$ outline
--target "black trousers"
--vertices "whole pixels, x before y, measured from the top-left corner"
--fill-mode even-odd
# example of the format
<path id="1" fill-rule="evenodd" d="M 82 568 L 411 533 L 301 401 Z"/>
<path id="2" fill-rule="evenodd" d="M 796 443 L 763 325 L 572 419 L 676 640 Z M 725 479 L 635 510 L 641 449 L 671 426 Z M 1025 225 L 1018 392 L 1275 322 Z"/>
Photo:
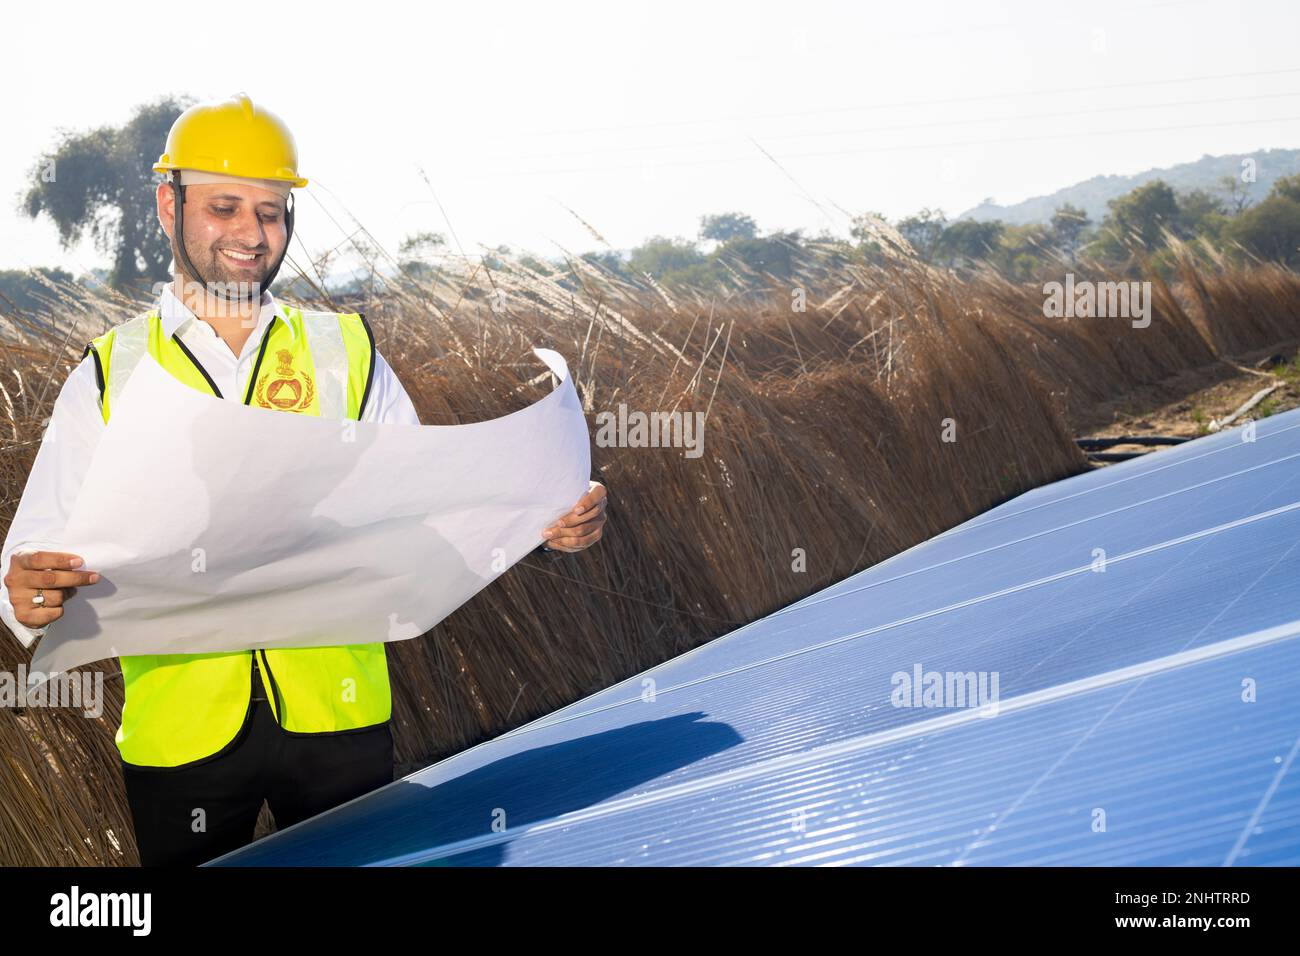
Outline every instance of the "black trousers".
<path id="1" fill-rule="evenodd" d="M 246 722 L 233 746 L 213 759 L 177 769 L 141 767 L 122 762 L 126 792 L 142 866 L 194 866 L 251 842 L 263 800 L 267 800 L 279 830 L 393 781 L 393 743 L 390 721 L 372 728 L 326 735 L 291 735 L 280 727 L 266 699 L 259 677 L 255 675 L 251 718 Z"/>

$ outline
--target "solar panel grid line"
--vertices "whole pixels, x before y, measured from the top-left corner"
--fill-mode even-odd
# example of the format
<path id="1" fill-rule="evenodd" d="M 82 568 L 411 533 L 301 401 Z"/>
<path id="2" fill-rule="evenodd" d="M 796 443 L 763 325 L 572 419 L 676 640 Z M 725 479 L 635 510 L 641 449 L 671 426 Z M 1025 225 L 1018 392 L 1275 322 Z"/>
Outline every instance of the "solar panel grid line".
<path id="1" fill-rule="evenodd" d="M 1096 573 L 1094 565 L 1090 563 L 938 608 L 842 635 L 813 645 L 795 648 L 785 653 L 707 675 L 681 684 L 655 690 L 656 696 L 673 693 L 801 656 L 818 652 L 830 647 L 968 608 L 975 605 L 1079 575 Z M 1142 557 L 1300 509 L 1300 501 L 1292 503 L 1118 555 L 1105 558 L 1108 566 Z M 511 735 L 520 735 L 526 731 L 531 732 L 637 703 L 641 700 L 639 695 L 629 699 L 613 702 L 598 708 L 548 720 L 544 718 L 525 727 L 516 729 Z M 733 635 L 724 635 L 709 645 L 725 640 Z"/>
<path id="2" fill-rule="evenodd" d="M 1240 831 L 1242 814 L 1226 812 L 1234 805 L 1240 808 L 1242 797 L 1238 745 L 1230 740 L 1208 737 L 1198 744 L 1202 761 L 1212 756 L 1222 764 L 1232 764 L 1219 770 L 1217 775 L 1201 773 L 1194 809 L 1195 820 L 1184 828 L 1188 834 L 1194 833 L 1202 838 L 1222 834 L 1231 835 Z M 1180 790 L 1167 796 L 1163 804 L 1152 799 L 1152 780 L 1163 774 L 1174 776 L 1186 772 L 1187 754 L 1170 747 L 1157 746 L 1148 746 L 1142 763 L 1130 763 L 1126 773 L 1108 772 L 1104 777 L 1106 785 L 1115 790 L 1145 789 L 1144 805 L 1163 814 L 1165 807 L 1180 807 L 1186 814 L 1186 795 Z M 1148 724 L 1159 720 L 1176 723 L 1196 696 L 1188 691 L 1154 708 L 1147 704 L 1137 720 L 1130 714 L 1123 728 L 1104 728 L 1121 740 L 1132 739 L 1149 744 L 1144 734 Z M 1135 688 L 1129 688 L 1123 698 L 1099 715 L 1092 730 L 1087 736 L 1091 738 L 1114 713 L 1130 702 Z M 1167 840 L 1179 830 L 1164 819 L 1159 834 L 1152 839 Z M 1291 664 L 1297 659 L 1296 648 L 1289 645 L 1287 659 Z M 1292 681 L 1290 691 L 1297 691 L 1294 668 L 1287 676 Z M 1172 672 L 1175 679 L 1188 672 L 1183 667 Z M 1208 865 L 1219 861 L 1197 860 L 1198 865 Z M 1096 746 L 1114 750 L 1114 746 L 1103 742 Z M 1055 769 L 1050 768 L 1041 776 L 1050 777 Z M 1091 742 L 1081 738 L 1080 746 Z M 1054 862 L 1069 862 L 1063 857 Z M 1294 733 L 1288 728 L 1288 738 Z"/>
<path id="3" fill-rule="evenodd" d="M 1226 604 L 1222 606 L 1217 614 L 1203 625 L 1183 646 L 1180 650 L 1185 650 L 1190 647 L 1261 581 L 1266 578 L 1293 553 L 1300 544 L 1299 540 L 1289 547 L 1247 585 L 1241 588 Z M 1051 658 L 1067 649 L 1081 635 L 1075 634 L 1068 642 L 1054 646 L 1048 655 L 1038 663 L 1029 668 L 1030 673 Z M 1156 581 L 1174 572 L 1178 565 L 1162 570 Z M 1142 594 L 1146 592 L 1155 582 L 1144 586 Z"/>
<path id="4" fill-rule="evenodd" d="M 1057 482 L 1035 488 L 991 510 L 938 534 L 929 540 L 936 541 L 959 536 L 1009 518 L 1019 517 L 1039 509 L 1107 490 L 1128 482 L 1147 479 L 1169 469 L 1180 468 L 1235 449 L 1244 444 L 1258 444 L 1300 428 L 1300 423 L 1259 430 L 1266 420 L 1247 424 L 1212 434 L 1158 453 L 1163 462 L 1157 463 L 1134 459 L 1084 473 L 1074 478 L 1099 476 L 1099 483 L 1056 498 L 1049 498 L 1018 511 L 1010 507 L 1028 497 L 1041 497 L 1063 482 Z M 1252 423 L 1256 429 L 1254 442 L 1246 442 L 1241 435 Z M 1221 439 L 1216 447 L 1208 449 L 1195 448 L 1199 443 Z M 1289 413 L 1276 418 L 1295 417 Z"/>
<path id="5" fill-rule="evenodd" d="M 951 864 L 961 866 L 972 850 L 984 845 L 983 841 L 1021 807 L 1028 798 L 1101 729 L 1108 719 L 1121 709 L 1134 695 L 1140 691 L 1150 675 L 1144 675 L 1129 686 L 1122 697 L 1117 700 L 1066 750 L 1037 778 L 1031 786 L 1014 801 L 974 840 L 973 840 Z M 1194 641 L 1192 637 L 1185 646 L 1184 651 Z M 1195 662 L 1189 661 L 1177 666 L 1187 666 Z M 1247 833 L 1250 827 L 1249 822 L 1246 828 Z"/>
<path id="6" fill-rule="evenodd" d="M 982 788 L 979 775 L 963 769 L 954 779 L 959 783 L 965 785 L 967 791 L 952 793 L 951 781 L 945 780 L 942 787 L 938 788 L 936 792 L 946 798 L 946 805 L 961 807 L 968 804 L 973 792 Z M 937 799 L 933 794 L 927 794 L 924 803 L 928 815 L 913 819 L 909 832 L 916 833 L 930 833 L 933 828 L 927 824 L 931 822 L 942 818 L 947 811 L 945 807 L 945 800 Z M 1169 754 L 1157 749 L 1153 755 L 1156 762 L 1162 761 L 1170 767 L 1176 769 L 1182 766 L 1177 754 Z M 1217 832 L 1224 835 L 1225 843 L 1235 835 L 1239 822 L 1234 823 L 1227 827 L 1220 826 Z M 873 782 L 873 786 L 880 802 L 888 804 L 892 794 L 886 792 Z M 692 861 L 681 857 L 678 850 L 678 855 L 675 859 L 674 865 L 690 865 Z M 935 837 L 921 842 L 932 844 L 942 843 L 948 838 L 940 837 Z M 751 793 L 746 793 L 745 807 L 755 802 L 755 796 Z M 1197 822 L 1192 828 L 1198 832 L 1204 830 L 1203 822 Z M 1197 813 L 1203 814 L 1208 808 L 1203 804 L 1198 804 Z M 1062 728 L 1052 725 L 1052 732 L 1060 736 Z M 1226 779 L 1229 784 L 1236 785 L 1236 773 L 1232 777 Z M 910 859 L 899 862 L 916 863 L 925 862 L 923 860 Z M 618 846 L 617 840 L 611 839 L 610 846 Z M 1140 728 L 1125 728 L 1125 733 L 1131 735 L 1131 730 Z M 1185 699 L 1179 706 L 1186 708 Z M 1232 753 L 1231 748 L 1222 748 L 1227 752 Z M 1178 674 L 1183 671 L 1176 670 L 1170 673 Z M 1143 778 L 1139 775 L 1135 779 L 1139 781 Z M 1128 781 L 1120 779 L 1120 783 L 1127 783 Z M 1239 821 L 1243 814 L 1235 818 Z M 1015 737 L 1013 732 L 1010 736 Z M 606 831 L 607 835 L 613 836 Z M 1213 810 L 1213 806 L 1208 809 Z M 823 831 L 819 829 L 819 834 Z"/>
<path id="7" fill-rule="evenodd" d="M 907 571 L 895 576 L 872 581 L 857 588 L 842 590 L 817 600 L 811 600 L 816 594 L 796 604 L 774 612 L 768 617 L 774 618 L 794 610 L 802 610 L 811 606 L 886 585 L 905 578 L 935 570 L 977 557 L 1089 523 L 1103 517 L 1109 517 L 1191 491 L 1199 490 L 1257 470 L 1300 459 L 1300 452 L 1201 482 L 1104 512 L 1083 517 L 1070 522 L 941 561 L 936 563 Z"/>
<path id="8" fill-rule="evenodd" d="M 742 865 L 761 861 L 761 855 L 742 850 L 745 843 L 764 840 L 776 832 L 789 837 L 788 814 L 771 817 L 748 816 L 738 821 L 729 821 L 728 813 L 747 813 L 762 800 L 756 789 L 764 786 L 780 794 L 794 792 L 788 781 L 789 774 L 813 770 L 821 774 L 829 765 L 824 764 L 809 768 L 796 768 L 784 771 L 788 777 L 784 780 L 773 774 L 753 782 L 744 791 L 744 800 L 739 806 L 723 807 L 715 813 L 711 801 L 682 806 L 682 810 L 694 815 L 693 837 L 702 845 L 691 844 L 691 856 L 684 856 L 685 850 L 676 849 L 672 865 L 691 865 L 710 862 L 710 855 L 722 860 L 724 854 L 718 851 L 725 846 L 727 862 Z M 945 819 L 953 808 L 967 808 L 985 787 L 978 772 L 973 772 L 963 767 L 935 791 L 939 795 L 926 794 L 922 804 L 924 811 L 922 816 L 911 815 L 908 832 L 930 834 L 938 829 L 937 824 Z M 811 848 L 849 840 L 857 840 L 859 849 L 863 842 L 863 832 L 848 833 L 841 839 L 830 836 L 836 828 L 828 824 L 817 829 L 818 838 L 800 846 L 802 857 L 788 862 L 798 864 L 833 855 L 835 850 L 809 855 L 807 851 Z M 610 852 L 627 852 L 628 843 L 622 839 L 625 830 L 618 826 L 618 821 L 605 820 L 594 835 L 601 841 L 599 847 Z M 855 772 L 853 776 L 872 786 L 876 804 L 889 805 L 894 795 L 865 773 Z M 1218 825 L 1213 831 L 1225 846 L 1236 835 L 1243 812 L 1230 821 L 1229 825 Z M 940 846 L 951 841 L 951 837 L 929 835 L 925 839 L 909 843 L 907 849 L 913 851 L 922 846 Z M 1182 765 L 1176 756 L 1157 749 L 1153 755 L 1154 762 L 1176 769 Z M 1050 724 L 1052 734 L 1059 738 L 1070 739 L 1074 732 L 1069 725 Z M 994 722 L 993 727 L 1008 727 L 1004 734 L 1014 741 L 1020 736 L 1005 722 L 1001 724 Z M 1190 832 L 1203 833 L 1206 829 L 1204 822 L 1199 821 L 1185 828 Z M 900 782 L 895 785 L 895 790 L 914 789 L 914 783 Z M 1216 808 L 1197 805 L 1196 814 L 1201 815 Z M 571 847 L 575 833 L 565 831 L 566 846 Z M 978 755 L 973 757 L 968 750 L 961 755 L 968 762 L 980 759 Z M 913 864 L 924 863 L 924 859 L 909 858 L 898 862 Z M 678 822 L 683 816 L 660 813 L 658 819 L 670 816 Z M 799 804 L 810 809 L 813 804 L 805 796 Z M 865 808 L 858 815 L 870 815 L 876 811 Z M 1177 831 L 1178 827 L 1168 829 L 1159 839 Z M 1235 788 L 1236 773 L 1226 781 Z M 1124 727 L 1124 736 L 1132 738 L 1131 728 Z M 873 817 L 878 823 L 891 815 Z M 1130 723 L 1143 723 L 1139 718 L 1130 718 Z M 1186 700 L 1181 700 L 1178 706 L 1186 708 Z M 625 832 L 638 833 L 634 826 Z M 1232 753 L 1232 748 L 1221 748 L 1225 752 Z M 1132 838 L 1128 838 L 1129 845 L 1136 845 Z M 604 863 L 615 862 L 605 856 Z M 1170 674 L 1184 673 L 1180 668 Z M 1041 746 L 1042 741 L 1035 739 L 1035 745 Z M 700 821 L 701 813 L 709 819 Z M 673 842 L 665 836 L 663 843 Z M 781 821 L 773 826 L 772 819 Z M 1055 753 L 1055 748 L 1049 748 L 1049 753 Z M 964 789 L 955 789 L 953 783 Z M 1033 710 L 1026 713 L 1036 713 L 1041 711 Z M 1128 782 L 1120 777 L 1121 784 Z M 881 846 L 887 841 L 882 837 Z"/>
<path id="9" fill-rule="evenodd" d="M 696 795 L 704 790 L 725 788 L 751 783 L 761 784 L 775 775 L 821 770 L 827 761 L 853 755 L 864 750 L 906 740 L 915 734 L 875 734 L 872 739 L 821 748 L 814 753 L 804 753 L 794 757 L 778 758 L 669 788 L 662 788 L 602 805 L 599 813 L 581 812 L 515 829 L 510 833 L 480 836 L 423 850 L 403 857 L 384 860 L 372 865 L 409 865 L 457 855 L 531 835 L 564 828 L 596 819 Z M 948 720 L 933 726 L 916 728 L 921 735 L 943 729 L 950 725 Z"/>
<path id="10" fill-rule="evenodd" d="M 1122 696 L 1109 707 L 1091 727 L 1062 752 L 1050 766 L 1044 770 L 1036 780 L 989 824 L 978 836 L 967 845 L 952 863 L 956 866 L 962 865 L 974 849 L 985 845 L 988 837 L 995 831 L 1013 814 L 1017 811 L 1030 796 L 1086 743 L 1105 722 L 1123 706 L 1142 685 L 1148 675 L 1144 674 L 1141 678 L 1133 682 Z"/>
<path id="11" fill-rule="evenodd" d="M 843 768 L 851 767 L 856 791 L 870 791 L 870 797 L 865 799 L 856 793 L 849 797 L 842 796 L 833 802 L 848 805 L 835 824 L 825 820 L 818 824 L 816 838 L 800 836 L 801 857 L 787 862 L 800 863 L 829 853 L 808 854 L 808 850 L 852 840 L 860 847 L 873 844 L 871 840 L 864 840 L 864 831 L 853 820 L 869 816 L 874 824 L 873 831 L 883 835 L 874 845 L 884 846 L 889 822 L 908 815 L 902 810 L 885 808 L 912 786 L 901 775 L 889 778 L 890 773 L 901 768 L 903 762 L 922 753 L 915 746 L 922 741 L 905 741 L 914 748 L 907 754 L 879 758 L 887 765 L 874 772 L 864 772 L 859 765 L 849 762 L 863 755 L 852 754 L 811 766 L 786 769 L 755 781 L 746 791 L 746 807 L 760 802 L 759 791 L 765 787 L 782 797 L 796 797 L 794 807 L 802 811 L 812 811 L 819 805 L 806 794 L 794 791 L 789 782 L 792 775 L 814 771 L 825 780 L 832 780 L 836 774 L 843 775 Z M 941 792 L 927 799 L 919 815 L 910 815 L 913 830 L 933 830 L 946 821 L 951 823 L 953 810 L 968 809 L 980 797 L 984 786 L 978 775 L 971 773 L 963 766 L 945 785 Z M 773 819 L 781 821 L 766 828 L 781 835 L 773 844 L 788 850 L 790 831 L 790 809 L 780 811 Z M 935 836 L 912 844 L 912 848 L 951 842 L 951 837 Z M 728 849 L 733 851 L 752 838 L 742 835 L 732 839 L 727 837 Z M 757 856 L 732 853 L 745 862 L 753 862 Z M 683 858 L 680 865 L 691 865 L 694 861 Z M 706 847 L 701 855 L 707 858 L 710 849 Z"/>
<path id="12" fill-rule="evenodd" d="M 846 843 L 859 850 L 872 845 L 883 846 L 894 838 L 887 832 L 891 814 L 881 812 L 880 807 L 862 799 L 861 793 L 849 790 L 832 775 L 832 771 L 843 777 L 846 770 L 819 765 L 803 769 L 827 771 L 825 783 L 818 783 L 823 793 L 792 787 L 788 775 L 757 781 L 743 792 L 743 808 L 752 812 L 760 800 L 762 785 L 768 785 L 776 803 L 762 816 L 742 817 L 729 833 L 724 825 L 736 808 L 729 803 L 711 812 L 714 819 L 706 822 L 712 832 L 708 841 L 699 838 L 691 857 L 679 850 L 673 865 L 706 865 L 716 859 L 730 865 L 748 865 L 769 859 L 781 860 L 781 865 L 796 865 L 841 853 Z M 928 814 L 913 821 L 925 826 L 927 822 L 937 825 L 951 821 L 951 811 L 964 806 L 955 795 L 951 800 L 937 800 L 927 807 Z M 915 840 L 909 845 L 913 850 L 925 845 L 950 844 L 949 837 L 928 834 L 926 839 Z M 889 789 L 879 785 L 879 799 L 889 796 Z M 798 820 L 807 828 L 793 837 Z M 858 776 L 862 770 L 854 766 L 846 772 Z M 792 844 L 798 842 L 797 855 L 792 855 Z"/>
<path id="13" fill-rule="evenodd" d="M 1167 815 L 1160 819 L 1158 827 L 1132 828 L 1114 854 L 1095 860 L 1081 861 L 1078 847 L 1051 843 L 1055 835 L 1059 842 L 1059 825 L 1049 816 L 1040 817 L 1035 827 L 1021 820 L 1014 835 L 1021 848 L 1000 848 L 988 841 L 971 848 L 973 852 L 987 852 L 983 858 L 973 863 L 967 858 L 958 863 L 946 861 L 946 865 L 1027 865 L 1031 866 L 1100 865 L 1144 865 L 1223 866 L 1225 849 L 1242 834 L 1241 814 L 1232 812 L 1235 792 L 1240 784 L 1237 776 L 1229 774 L 1222 777 L 1223 791 L 1218 801 L 1199 800 L 1193 812 L 1172 797 L 1160 802 L 1152 800 L 1149 805 L 1156 810 L 1180 810 L 1186 818 L 1176 823 Z M 1180 854 L 1177 861 L 1150 859 L 1157 852 Z M 1024 845 L 1035 847 L 1035 856 L 1024 857 Z M 1144 766 L 1144 774 L 1136 782 L 1144 783 L 1152 768 Z M 1199 845 L 1188 854 L 1194 840 Z"/>
<path id="14" fill-rule="evenodd" d="M 774 758 L 680 784 L 616 800 L 559 817 L 527 825 L 518 830 L 475 837 L 370 864 L 378 866 L 408 865 L 488 847 L 506 840 L 622 812 L 654 802 L 670 800 L 766 776 L 773 771 L 819 764 L 826 760 L 992 718 L 978 709 L 965 709 L 842 742 L 826 745 L 806 752 Z M 1031 707 L 1230 654 L 1300 635 L 1300 620 L 1113 671 L 998 702 L 994 716 Z"/>
<path id="15" fill-rule="evenodd" d="M 945 781 L 945 799 L 930 795 L 926 805 L 928 813 L 901 813 L 896 816 L 906 820 L 906 829 L 911 836 L 903 852 L 913 853 L 923 847 L 964 845 L 963 854 L 939 853 L 944 865 L 969 865 L 971 853 L 1001 851 L 994 840 L 1006 826 L 1005 821 L 995 830 L 974 831 L 979 835 L 973 844 L 940 831 L 944 824 L 953 825 L 954 816 L 963 821 L 970 818 L 969 808 L 984 782 L 978 773 L 964 768 L 959 777 Z M 1071 862 L 1077 851 L 1070 848 L 1060 848 L 1062 837 L 1060 822 L 1055 814 L 1038 814 L 1035 818 L 1018 806 L 1020 817 L 1015 822 L 1015 837 L 1019 845 L 1042 845 L 1044 856 L 1032 860 L 1010 859 L 1005 862 L 1042 864 Z M 1185 827 L 1186 832 L 1204 836 L 1206 832 L 1204 816 L 1217 808 L 1200 802 L 1198 821 Z M 1217 830 L 1225 842 L 1238 831 L 1237 818 L 1225 819 Z M 1160 833 L 1140 836 L 1136 840 L 1166 841 L 1179 826 L 1166 826 Z M 892 840 L 897 841 L 897 832 L 876 841 L 878 858 Z M 896 865 L 921 863 L 927 860 L 905 857 L 895 861 Z M 1079 827 L 1076 840 L 1082 842 L 1088 838 L 1087 826 Z M 858 828 L 856 850 L 872 842 L 862 840 L 862 829 Z M 1146 781 L 1151 771 L 1150 765 L 1144 765 L 1143 773 L 1136 781 Z M 953 789 L 953 784 L 963 777 L 968 781 L 964 789 Z M 1054 858 L 1045 848 L 1057 843 Z M 876 820 L 882 818 L 865 811 L 864 815 Z M 858 862 L 858 858 L 849 858 L 848 863 Z M 1177 766 L 1177 759 L 1170 759 L 1170 764 Z M 1227 781 L 1235 785 L 1235 777 Z M 978 865 L 990 862 L 987 858 Z"/>
<path id="16" fill-rule="evenodd" d="M 820 795 L 813 781 L 796 790 L 787 777 L 754 780 L 743 790 L 743 804 L 722 806 L 704 824 L 705 835 L 692 832 L 690 851 L 674 850 L 672 866 L 708 865 L 717 861 L 724 865 L 752 865 L 773 857 L 790 856 L 779 865 L 801 865 L 837 854 L 848 843 L 856 851 L 872 845 L 872 829 L 883 831 L 875 844 L 882 849 L 898 841 L 898 834 L 878 824 L 890 818 L 855 794 L 838 793 L 833 798 Z M 933 799 L 927 804 L 928 814 L 906 814 L 909 835 L 905 851 L 912 854 L 925 847 L 944 848 L 930 856 L 952 866 L 953 844 L 961 846 L 965 839 L 938 832 L 943 824 L 953 826 L 954 816 L 967 810 L 980 785 L 977 773 L 966 773 L 966 790 L 952 790 L 946 799 Z M 611 864 L 610 854 L 626 850 L 630 844 L 619 839 L 625 833 L 637 835 L 639 824 L 617 830 L 610 820 L 603 820 L 598 843 L 605 856 L 597 865 Z M 806 815 L 816 822 L 818 813 L 843 807 L 835 823 L 815 822 L 815 836 L 800 837 L 798 855 L 789 856 L 793 818 Z M 738 810 L 753 812 L 767 788 L 776 797 L 794 801 L 792 806 L 772 808 L 764 815 L 736 816 Z M 1059 836 L 1059 821 L 1048 817 L 1041 828 L 1045 839 Z M 1227 840 L 1235 834 L 1238 822 L 1220 828 Z M 892 796 L 889 789 L 877 786 L 877 800 Z M 1203 822 L 1188 826 L 1188 832 L 1204 833 Z M 683 802 L 682 812 L 701 812 L 701 808 Z M 868 819 L 877 827 L 865 829 L 857 820 Z M 927 862 L 907 857 L 896 862 L 910 864 Z M 814 765 L 803 770 L 823 770 L 826 765 Z M 695 820 L 693 830 L 699 830 L 701 821 Z M 887 852 L 903 852 L 894 847 Z M 825 852 L 810 853 L 821 847 Z M 436 859 L 448 859 L 453 853 Z"/>
<path id="17" fill-rule="evenodd" d="M 1256 809 L 1245 825 L 1222 865 L 1231 867 L 1244 847 L 1252 831 L 1259 822 L 1269 803 L 1292 766 L 1298 751 L 1300 751 L 1300 735 L 1298 735 L 1295 742 L 1274 777 Z"/>
<path id="18" fill-rule="evenodd" d="M 1235 765 L 1229 773 L 1221 774 L 1217 802 L 1203 779 L 1193 811 L 1194 821 L 1184 824 L 1170 824 L 1167 812 L 1176 808 L 1188 813 L 1183 792 L 1159 802 L 1151 797 L 1151 780 L 1162 773 L 1175 774 L 1184 769 L 1185 755 L 1157 746 L 1148 751 L 1140 764 L 1131 764 L 1126 775 L 1111 771 L 1104 775 L 1104 784 L 1112 788 L 1129 789 L 1146 786 L 1145 807 L 1163 818 L 1158 831 L 1131 827 L 1125 838 L 1129 850 L 1146 843 L 1148 852 L 1160 842 L 1182 844 L 1191 836 L 1214 839 L 1226 846 L 1237 833 L 1245 814 L 1224 812 L 1234 802 L 1240 807 L 1240 771 Z M 1079 863 L 1079 850 L 1054 848 L 1054 855 L 1046 853 L 1053 840 L 1061 841 L 1061 828 L 1053 813 L 1039 813 L 1037 826 L 1022 809 L 1015 828 L 1015 842 L 1019 848 L 1030 847 L 1042 855 L 1031 858 L 985 859 L 981 863 L 1011 862 L 1034 865 Z M 1059 774 L 1052 782 L 1076 793 L 1090 793 L 1103 804 L 1106 800 L 1097 792 L 1097 781 L 1090 778 L 1097 768 L 1086 765 L 1073 771 L 1074 779 L 1061 780 Z M 1142 732 L 1151 719 L 1149 711 L 1142 720 L 1129 720 L 1123 729 L 1130 739 L 1142 742 Z M 1218 857 L 1185 862 L 1216 865 L 1223 856 L 1221 850 Z M 1089 840 L 1087 826 L 1077 831 L 1076 842 Z M 1235 748 L 1218 747 L 1219 752 L 1236 760 Z M 925 827 L 913 820 L 913 831 L 924 831 Z"/>

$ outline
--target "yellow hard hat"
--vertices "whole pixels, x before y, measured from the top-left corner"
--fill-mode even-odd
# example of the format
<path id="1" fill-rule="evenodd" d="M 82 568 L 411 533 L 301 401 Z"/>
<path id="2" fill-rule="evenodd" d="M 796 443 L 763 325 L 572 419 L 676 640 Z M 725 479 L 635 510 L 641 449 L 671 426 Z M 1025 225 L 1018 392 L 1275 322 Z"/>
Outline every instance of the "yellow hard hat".
<path id="1" fill-rule="evenodd" d="M 156 172 L 185 169 L 257 179 L 266 179 L 290 182 L 293 187 L 306 187 L 308 180 L 298 175 L 296 143 L 286 124 L 275 114 L 264 108 L 255 106 L 246 94 L 240 93 L 224 101 L 197 104 L 187 109 L 176 119 L 169 132 L 164 151 L 152 168 Z"/>

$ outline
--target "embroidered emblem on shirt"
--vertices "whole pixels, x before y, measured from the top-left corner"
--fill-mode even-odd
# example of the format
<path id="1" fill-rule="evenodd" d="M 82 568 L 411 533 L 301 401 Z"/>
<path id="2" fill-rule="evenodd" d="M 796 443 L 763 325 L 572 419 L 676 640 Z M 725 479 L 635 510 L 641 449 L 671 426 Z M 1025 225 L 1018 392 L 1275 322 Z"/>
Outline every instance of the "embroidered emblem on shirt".
<path id="1" fill-rule="evenodd" d="M 262 407 L 293 412 L 304 412 L 309 409 L 314 398 L 314 378 L 306 371 L 293 368 L 293 357 L 289 349 L 279 349 L 276 353 L 277 365 L 274 371 L 274 379 L 269 372 L 259 378 L 255 394 L 257 404 Z"/>

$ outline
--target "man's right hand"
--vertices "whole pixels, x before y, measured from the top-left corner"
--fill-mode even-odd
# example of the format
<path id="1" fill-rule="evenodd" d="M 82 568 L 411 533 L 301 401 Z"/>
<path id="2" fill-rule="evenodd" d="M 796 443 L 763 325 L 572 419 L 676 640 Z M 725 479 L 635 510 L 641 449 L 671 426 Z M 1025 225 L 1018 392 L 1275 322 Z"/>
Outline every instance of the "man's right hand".
<path id="1" fill-rule="evenodd" d="M 10 566 L 3 579 L 16 619 L 25 626 L 34 629 L 42 628 L 61 617 L 63 603 L 75 593 L 78 585 L 93 584 L 100 580 L 100 574 L 92 571 L 76 570 L 83 562 L 78 555 L 63 552 L 39 550 L 15 552 L 11 557 Z M 45 600 L 43 604 L 33 604 L 32 599 L 42 588 Z"/>

